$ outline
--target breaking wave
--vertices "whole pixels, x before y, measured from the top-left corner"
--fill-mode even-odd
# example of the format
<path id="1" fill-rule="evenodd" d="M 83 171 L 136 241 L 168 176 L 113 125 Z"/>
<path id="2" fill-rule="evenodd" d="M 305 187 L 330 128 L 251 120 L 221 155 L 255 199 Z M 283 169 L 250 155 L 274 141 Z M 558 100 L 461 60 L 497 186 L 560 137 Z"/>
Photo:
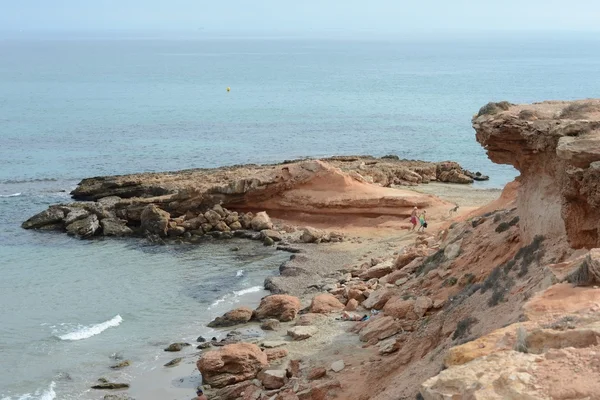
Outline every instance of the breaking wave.
<path id="1" fill-rule="evenodd" d="M 21 196 L 22 193 L 18 192 L 20 193 L 17 193 L 5 195 L 0 194 L 0 198 L 5 198 L 16 197 Z"/>
<path id="2" fill-rule="evenodd" d="M 63 335 L 57 336 L 62 340 L 74 341 L 86 339 L 99 334 L 109 328 L 118 326 L 123 321 L 122 316 L 118 315 L 107 321 L 94 325 L 81 327 L 75 331 Z"/>

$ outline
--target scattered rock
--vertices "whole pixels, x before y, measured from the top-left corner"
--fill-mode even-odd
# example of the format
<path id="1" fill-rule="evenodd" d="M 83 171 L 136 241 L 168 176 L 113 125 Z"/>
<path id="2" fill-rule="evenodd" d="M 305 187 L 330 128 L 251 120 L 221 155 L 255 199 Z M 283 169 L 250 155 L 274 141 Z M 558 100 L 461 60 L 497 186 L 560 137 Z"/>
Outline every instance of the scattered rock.
<path id="1" fill-rule="evenodd" d="M 265 229 L 260 232 L 263 239 L 268 238 L 272 239 L 275 242 L 279 242 L 283 240 L 283 237 L 281 233 L 277 231 L 270 229 Z"/>
<path id="2" fill-rule="evenodd" d="M 275 243 L 273 239 L 269 237 L 264 237 L 263 240 L 263 244 L 266 246 L 273 246 Z"/>
<path id="3" fill-rule="evenodd" d="M 319 313 L 323 314 L 333 312 L 340 311 L 344 309 L 344 305 L 338 299 L 332 295 L 327 293 L 316 295 L 312 300 L 310 310 L 311 313 Z"/>
<path id="4" fill-rule="evenodd" d="M 427 297 L 422 296 L 417 298 L 414 304 L 414 311 L 417 315 L 419 317 L 423 317 L 429 308 L 430 309 L 433 305 L 433 301 L 428 297 Z"/>
<path id="5" fill-rule="evenodd" d="M 344 309 L 346 311 L 354 311 L 358 308 L 359 302 L 358 304 L 358 300 L 354 299 L 349 299 Z"/>
<path id="6" fill-rule="evenodd" d="M 318 332 L 318 328 L 315 326 L 296 326 L 289 329 L 287 333 L 292 339 L 296 341 L 308 339 L 314 335 Z"/>
<path id="7" fill-rule="evenodd" d="M 248 343 L 238 343 L 227 345 L 218 350 L 206 352 L 197 362 L 197 366 L 201 373 L 205 383 L 217 388 L 252 379 L 257 376 L 258 372 L 268 365 L 267 355 L 256 345 Z"/>
<path id="8" fill-rule="evenodd" d="M 273 227 L 271 220 L 266 212 L 258 212 L 251 221 L 250 224 L 253 230 L 257 231 L 261 231 L 267 229 L 272 229 Z"/>
<path id="9" fill-rule="evenodd" d="M 105 390 L 109 390 L 124 389 L 129 388 L 130 385 L 126 383 L 119 383 L 105 382 L 101 382 L 101 383 L 91 386 L 92 389 Z"/>
<path id="10" fill-rule="evenodd" d="M 190 346 L 190 344 L 188 343 L 183 343 L 179 342 L 181 343 L 174 343 L 170 344 L 167 348 L 164 349 L 164 351 L 171 352 L 176 352 L 181 351 L 183 347 Z"/>
<path id="11" fill-rule="evenodd" d="M 222 316 L 216 318 L 208 324 L 208 327 L 226 327 L 241 324 L 247 323 L 252 317 L 253 312 L 250 308 L 244 307 L 240 307 L 226 313 Z"/>
<path id="12" fill-rule="evenodd" d="M 268 361 L 271 362 L 275 361 L 275 360 L 283 358 L 288 356 L 288 350 L 283 348 L 279 348 L 275 349 L 267 349 L 264 351 L 267 356 Z"/>
<path id="13" fill-rule="evenodd" d="M 259 373 L 259 379 L 264 387 L 269 390 L 278 389 L 284 386 L 288 379 L 286 375 L 286 370 L 267 370 Z"/>
<path id="14" fill-rule="evenodd" d="M 261 345 L 265 348 L 274 348 L 278 347 L 285 346 L 289 343 L 285 341 L 264 341 Z"/>
<path id="15" fill-rule="evenodd" d="M 220 214 L 214 210 L 210 210 L 204 213 L 204 217 L 210 225 L 215 226 L 220 222 L 222 218 Z"/>
<path id="16" fill-rule="evenodd" d="M 302 234 L 300 238 L 301 241 L 305 243 L 314 243 L 324 238 L 325 234 L 323 231 L 310 227 L 305 227 Z"/>
<path id="17" fill-rule="evenodd" d="M 300 301 L 297 297 L 286 295 L 271 295 L 262 299 L 258 308 L 254 311 L 253 316 L 254 319 L 261 320 L 269 318 L 273 318 L 283 322 L 288 322 L 294 320 L 301 307 Z"/>
<path id="18" fill-rule="evenodd" d="M 213 345 L 209 342 L 205 342 L 201 343 L 195 348 L 200 349 L 206 349 L 211 347 Z"/>
<path id="19" fill-rule="evenodd" d="M 131 361 L 129 360 L 125 360 L 109 367 L 112 369 L 121 369 L 131 365 Z"/>
<path id="20" fill-rule="evenodd" d="M 321 367 L 316 367 L 318 368 L 312 368 L 309 372 L 307 376 L 308 381 L 309 380 L 317 380 L 322 378 L 326 376 L 326 369 Z"/>
<path id="21" fill-rule="evenodd" d="M 275 331 L 279 329 L 280 327 L 280 322 L 276 319 L 267 319 L 263 321 L 262 320 L 261 326 L 260 324 L 261 329 L 266 330 Z"/>
<path id="22" fill-rule="evenodd" d="M 360 278 L 366 280 L 374 278 L 380 278 L 391 273 L 393 266 L 393 262 L 394 261 L 391 260 L 378 264 L 368 269 L 364 272 L 360 274 Z"/>
<path id="23" fill-rule="evenodd" d="M 393 291 L 387 288 L 381 288 L 368 295 L 368 297 L 362 304 L 365 308 L 370 309 L 375 309 L 379 310 L 383 308 L 389 299 L 394 295 Z"/>
<path id="24" fill-rule="evenodd" d="M 339 360 L 332 363 L 330 369 L 334 371 L 334 372 L 338 372 L 342 371 L 345 367 L 345 364 L 343 360 Z"/>
<path id="25" fill-rule="evenodd" d="M 179 364 L 183 359 L 182 357 L 179 357 L 172 360 L 165 364 L 163 365 L 166 367 L 173 367 Z"/>
<path id="26" fill-rule="evenodd" d="M 384 316 L 382 317 L 370 319 L 368 323 L 360 330 L 359 339 L 364 342 L 368 342 L 372 339 L 382 340 L 394 335 L 401 331 L 401 325 L 390 316 Z"/>
<path id="27" fill-rule="evenodd" d="M 415 305 L 415 300 L 404 300 L 398 296 L 394 296 L 384 305 L 383 311 L 386 316 L 390 316 L 396 319 L 405 319 L 413 320 L 417 319 L 417 315 L 414 311 Z"/>

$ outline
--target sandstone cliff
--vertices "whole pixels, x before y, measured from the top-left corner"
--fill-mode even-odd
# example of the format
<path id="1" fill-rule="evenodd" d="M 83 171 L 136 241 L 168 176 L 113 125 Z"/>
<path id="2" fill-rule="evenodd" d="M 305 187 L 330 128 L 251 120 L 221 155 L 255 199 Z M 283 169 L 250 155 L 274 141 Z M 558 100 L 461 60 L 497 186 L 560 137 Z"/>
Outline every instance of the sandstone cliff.
<path id="1" fill-rule="evenodd" d="M 525 105 L 514 105 L 506 103 L 493 103 L 483 108 L 473 120 L 477 139 L 487 151 L 489 158 L 497 163 L 514 165 L 521 173 L 518 206 L 521 221 L 520 226 L 526 241 L 531 241 L 535 235 L 566 236 L 573 248 L 592 248 L 600 245 L 599 227 L 600 207 L 600 193 L 598 185 L 600 173 L 600 100 L 583 100 L 571 102 L 552 101 Z"/>

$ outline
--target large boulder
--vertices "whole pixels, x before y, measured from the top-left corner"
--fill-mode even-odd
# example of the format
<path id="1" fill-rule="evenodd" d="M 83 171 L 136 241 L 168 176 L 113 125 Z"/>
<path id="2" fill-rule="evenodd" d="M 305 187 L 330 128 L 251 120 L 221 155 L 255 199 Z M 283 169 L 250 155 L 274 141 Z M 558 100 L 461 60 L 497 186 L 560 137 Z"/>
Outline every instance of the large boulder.
<path id="1" fill-rule="evenodd" d="M 428 310 L 433 306 L 433 302 L 429 297 L 423 296 L 419 296 L 416 300 L 414 304 L 414 311 L 418 317 L 423 317 L 427 311 Z"/>
<path id="2" fill-rule="evenodd" d="M 276 242 L 281 241 L 283 240 L 283 236 L 280 232 L 270 229 L 266 229 L 261 231 L 261 237 L 263 240 L 267 238 L 269 238 Z"/>
<path id="3" fill-rule="evenodd" d="M 255 378 L 260 370 L 268 365 L 267 355 L 256 345 L 248 343 L 237 343 L 224 346 L 220 350 L 206 352 L 197 362 L 197 366 L 202 375 L 203 382 L 213 387 L 218 388 Z"/>
<path id="4" fill-rule="evenodd" d="M 22 224 L 22 228 L 29 229 L 40 228 L 45 226 L 54 224 L 61 223 L 65 216 L 65 212 L 61 209 L 57 207 L 51 207 L 35 215 L 27 220 Z"/>
<path id="5" fill-rule="evenodd" d="M 359 339 L 364 342 L 368 342 L 372 339 L 382 340 L 394 335 L 401 331 L 402 328 L 399 322 L 388 316 L 382 316 L 384 317 L 373 318 L 360 330 Z"/>
<path id="6" fill-rule="evenodd" d="M 323 314 L 333 312 L 340 311 L 344 309 L 344 305 L 338 299 L 332 295 L 328 293 L 324 293 L 316 296 L 312 299 L 310 310 L 311 313 L 318 313 Z"/>
<path id="7" fill-rule="evenodd" d="M 267 229 L 272 229 L 273 225 L 270 218 L 267 213 L 263 211 L 264 212 L 258 212 L 252 219 L 250 223 L 251 228 L 256 231 L 261 231 Z"/>
<path id="8" fill-rule="evenodd" d="M 251 320 L 253 312 L 250 308 L 244 307 L 240 307 L 226 313 L 222 316 L 216 318 L 208 324 L 208 327 L 225 327 L 232 326 L 245 323 Z"/>
<path id="9" fill-rule="evenodd" d="M 74 207 L 67 210 L 69 210 L 64 219 L 64 221 L 65 225 L 69 225 L 74 222 L 78 220 L 82 219 L 90 215 L 90 214 L 86 209 L 78 207 Z"/>
<path id="10" fill-rule="evenodd" d="M 143 232 L 148 232 L 151 234 L 155 234 L 164 237 L 167 235 L 169 224 L 170 214 L 153 204 L 149 204 L 149 205 L 145 207 L 141 214 L 141 228 Z"/>
<path id="11" fill-rule="evenodd" d="M 104 218 L 100 222 L 102 228 L 102 232 L 104 236 L 126 236 L 130 235 L 134 232 L 127 226 L 125 221 L 117 218 Z"/>
<path id="12" fill-rule="evenodd" d="M 75 221 L 66 227 L 67 233 L 71 235 L 77 236 L 82 238 L 86 238 L 94 235 L 100 226 L 98 218 L 95 214 L 91 214 L 86 217 Z"/>
<path id="13" fill-rule="evenodd" d="M 253 314 L 253 319 L 261 320 L 269 318 L 273 318 L 283 322 L 293 321 L 301 307 L 300 301 L 297 297 L 286 295 L 271 295 L 262 299 L 260 304 Z"/>

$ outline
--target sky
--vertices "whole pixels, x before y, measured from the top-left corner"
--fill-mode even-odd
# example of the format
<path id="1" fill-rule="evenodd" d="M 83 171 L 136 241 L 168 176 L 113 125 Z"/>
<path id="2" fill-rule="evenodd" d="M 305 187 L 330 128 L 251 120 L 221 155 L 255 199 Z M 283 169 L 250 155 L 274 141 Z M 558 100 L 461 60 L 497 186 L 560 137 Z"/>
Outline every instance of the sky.
<path id="1" fill-rule="evenodd" d="M 600 0 L 416 0 L 412 1 L 392 0 L 167 0 L 0 0 L 0 30 L 47 31 L 102 30 L 192 30 L 208 32 L 310 33 L 321 32 L 355 33 L 359 32 L 381 34 L 409 32 L 516 31 L 600 31 Z"/>

